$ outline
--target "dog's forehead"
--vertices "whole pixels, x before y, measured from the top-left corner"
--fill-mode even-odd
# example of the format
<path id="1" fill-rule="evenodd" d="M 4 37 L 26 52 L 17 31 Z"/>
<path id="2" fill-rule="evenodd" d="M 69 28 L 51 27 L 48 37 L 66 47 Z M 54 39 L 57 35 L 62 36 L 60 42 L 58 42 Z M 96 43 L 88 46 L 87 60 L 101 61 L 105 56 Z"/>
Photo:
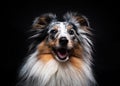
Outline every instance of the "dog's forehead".
<path id="1" fill-rule="evenodd" d="M 71 23 L 67 22 L 52 22 L 50 26 L 50 30 L 51 29 L 63 30 L 67 31 L 68 29 L 72 29 L 73 27 L 73 25 Z"/>
<path id="2" fill-rule="evenodd" d="M 68 22 L 53 22 L 51 25 L 52 29 L 69 29 L 71 27 L 69 26 L 73 26 Z"/>

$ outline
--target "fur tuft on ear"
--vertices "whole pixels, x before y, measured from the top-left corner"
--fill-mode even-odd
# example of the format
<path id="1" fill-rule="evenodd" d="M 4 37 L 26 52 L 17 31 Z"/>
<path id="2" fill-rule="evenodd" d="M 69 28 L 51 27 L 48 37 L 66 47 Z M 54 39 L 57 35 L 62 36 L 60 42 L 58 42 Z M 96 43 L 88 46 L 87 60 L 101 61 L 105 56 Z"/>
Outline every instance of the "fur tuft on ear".
<path id="1" fill-rule="evenodd" d="M 65 20 L 73 23 L 79 23 L 80 26 L 85 26 L 90 27 L 89 24 L 89 23 L 88 19 L 84 16 L 80 14 L 72 12 L 69 12 L 65 14 L 64 17 Z"/>
<path id="2" fill-rule="evenodd" d="M 47 27 L 50 23 L 51 21 L 55 20 L 56 16 L 56 15 L 49 13 L 45 14 L 44 14 L 38 17 L 33 21 L 33 26 L 32 24 L 33 29 L 43 29 Z"/>

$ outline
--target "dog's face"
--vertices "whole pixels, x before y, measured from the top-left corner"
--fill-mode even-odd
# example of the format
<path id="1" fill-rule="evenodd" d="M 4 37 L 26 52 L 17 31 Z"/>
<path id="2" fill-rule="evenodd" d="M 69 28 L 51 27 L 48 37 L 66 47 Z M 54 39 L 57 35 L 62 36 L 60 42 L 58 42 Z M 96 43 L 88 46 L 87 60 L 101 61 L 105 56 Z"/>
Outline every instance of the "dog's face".
<path id="1" fill-rule="evenodd" d="M 70 58 L 72 51 L 71 53 L 72 49 L 76 46 L 74 45 L 77 45 L 78 41 L 77 36 L 78 36 L 76 31 L 74 30 L 77 28 L 68 22 L 54 22 L 52 23 L 51 23 L 49 28 L 50 28 L 48 32 L 49 36 L 48 37 L 48 41 L 51 47 L 52 47 L 53 53 L 58 61 L 64 62 L 68 60 Z"/>
<path id="2" fill-rule="evenodd" d="M 38 31 L 37 35 L 38 33 L 37 37 L 42 37 L 43 40 L 41 41 L 45 41 L 46 44 L 45 47 L 44 48 L 42 44 L 41 47 L 42 45 L 41 52 L 43 51 L 47 51 L 44 53 L 48 52 L 46 53 L 52 53 L 53 56 L 54 54 L 55 59 L 56 59 L 60 62 L 65 62 L 67 61 L 74 56 L 81 58 L 82 53 L 83 49 L 82 45 L 83 46 L 84 45 L 83 41 L 84 41 L 85 34 L 89 33 L 88 29 L 89 25 L 87 19 L 85 17 L 76 15 L 77 14 L 72 15 L 74 14 L 66 14 L 64 17 L 64 21 L 58 21 L 55 15 L 51 14 L 46 14 L 41 16 L 37 18 L 36 18 L 33 24 L 33 29 L 37 30 Z M 85 39 L 89 41 L 87 38 Z M 45 48 L 47 46 L 49 47 Z"/>

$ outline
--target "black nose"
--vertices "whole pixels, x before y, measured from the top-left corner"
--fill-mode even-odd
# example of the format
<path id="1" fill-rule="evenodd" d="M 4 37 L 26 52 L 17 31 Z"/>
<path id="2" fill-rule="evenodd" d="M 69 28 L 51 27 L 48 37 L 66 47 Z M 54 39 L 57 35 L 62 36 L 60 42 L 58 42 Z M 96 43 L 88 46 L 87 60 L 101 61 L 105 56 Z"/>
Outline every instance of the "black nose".
<path id="1" fill-rule="evenodd" d="M 66 46 L 68 42 L 67 38 L 65 37 L 61 37 L 59 40 L 60 45 L 62 46 Z"/>

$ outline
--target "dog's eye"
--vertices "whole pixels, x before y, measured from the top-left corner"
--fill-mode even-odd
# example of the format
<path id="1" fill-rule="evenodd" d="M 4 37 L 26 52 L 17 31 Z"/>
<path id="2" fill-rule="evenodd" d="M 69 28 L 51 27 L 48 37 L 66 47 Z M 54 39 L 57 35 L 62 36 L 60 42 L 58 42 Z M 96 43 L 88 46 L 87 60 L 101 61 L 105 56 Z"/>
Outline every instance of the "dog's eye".
<path id="1" fill-rule="evenodd" d="M 72 34 L 73 36 L 74 32 L 73 30 L 69 30 L 68 32 L 71 36 Z"/>
<path id="2" fill-rule="evenodd" d="M 51 30 L 50 33 L 52 34 L 56 34 L 57 32 L 57 30 Z"/>

